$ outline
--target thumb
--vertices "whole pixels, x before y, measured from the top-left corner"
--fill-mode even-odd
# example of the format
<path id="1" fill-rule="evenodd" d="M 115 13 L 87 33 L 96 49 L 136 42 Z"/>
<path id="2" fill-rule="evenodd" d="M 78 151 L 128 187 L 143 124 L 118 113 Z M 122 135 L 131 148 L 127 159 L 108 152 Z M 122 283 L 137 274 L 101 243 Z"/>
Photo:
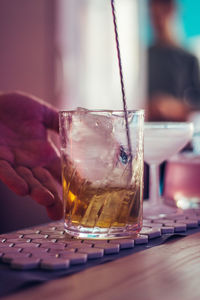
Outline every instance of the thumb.
<path id="1" fill-rule="evenodd" d="M 44 105 L 43 116 L 44 123 L 46 128 L 51 129 L 57 132 L 59 131 L 59 118 L 58 111 L 53 107 L 49 105 Z"/>

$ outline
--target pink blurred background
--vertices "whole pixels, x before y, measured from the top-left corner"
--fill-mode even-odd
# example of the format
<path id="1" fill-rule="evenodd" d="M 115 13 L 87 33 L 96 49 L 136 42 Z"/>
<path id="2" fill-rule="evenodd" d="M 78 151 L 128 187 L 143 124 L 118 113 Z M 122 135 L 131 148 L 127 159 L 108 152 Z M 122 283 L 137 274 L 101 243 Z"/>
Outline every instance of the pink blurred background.
<path id="1" fill-rule="evenodd" d="M 35 1 L 19 0 L 15 1 L 11 0 L 0 0 L 0 91 L 22 90 L 40 97 L 53 104 L 56 104 L 54 80 L 54 8 L 54 2 L 50 0 L 33 0 Z M 8 189 L 4 184 L 0 182 L 0 233 L 32 225 L 49 221 L 45 209 L 41 207 L 28 197 L 23 198 L 17 196 Z"/>

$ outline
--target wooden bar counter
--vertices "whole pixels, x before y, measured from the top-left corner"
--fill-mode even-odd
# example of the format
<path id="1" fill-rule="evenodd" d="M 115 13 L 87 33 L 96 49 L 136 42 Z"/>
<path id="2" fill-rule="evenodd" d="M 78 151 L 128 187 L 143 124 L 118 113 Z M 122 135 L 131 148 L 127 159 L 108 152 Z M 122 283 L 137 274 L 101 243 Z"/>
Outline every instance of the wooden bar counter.
<path id="1" fill-rule="evenodd" d="M 147 250 L 136 253 L 114 261 L 93 267 L 79 273 L 46 283 L 3 298 L 9 300 L 33 299 L 64 300 L 92 300 L 96 299 L 107 300 L 123 300 L 127 299 L 144 300 L 200 300 L 200 232 L 186 237 L 174 239 L 167 243 Z"/>

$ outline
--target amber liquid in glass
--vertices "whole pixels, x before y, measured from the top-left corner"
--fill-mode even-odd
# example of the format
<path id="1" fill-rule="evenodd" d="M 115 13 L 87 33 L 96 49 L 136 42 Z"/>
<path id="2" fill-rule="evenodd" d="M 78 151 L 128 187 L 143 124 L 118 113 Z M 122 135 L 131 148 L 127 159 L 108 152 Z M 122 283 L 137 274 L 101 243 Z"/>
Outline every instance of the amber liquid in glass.
<path id="1" fill-rule="evenodd" d="M 142 162 L 141 167 L 135 175 L 135 183 L 133 186 L 125 187 L 114 187 L 108 186 L 96 188 L 92 186 L 92 184 L 82 179 L 79 180 L 78 176 L 74 170 L 69 176 L 69 167 L 63 164 L 63 170 L 62 175 L 63 179 L 63 195 L 65 210 L 65 223 L 76 226 L 82 226 L 88 228 L 92 228 L 96 227 L 100 228 L 123 227 L 127 225 L 137 224 L 139 222 L 141 209 L 140 208 L 142 196 L 142 168 Z"/>

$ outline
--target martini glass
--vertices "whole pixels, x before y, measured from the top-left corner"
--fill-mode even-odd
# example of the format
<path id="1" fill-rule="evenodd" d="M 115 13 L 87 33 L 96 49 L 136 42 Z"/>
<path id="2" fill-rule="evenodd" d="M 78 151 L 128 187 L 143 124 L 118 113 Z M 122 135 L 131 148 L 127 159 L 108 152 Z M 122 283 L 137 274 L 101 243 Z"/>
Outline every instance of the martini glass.
<path id="1" fill-rule="evenodd" d="M 149 200 L 144 202 L 144 215 L 156 215 L 174 212 L 178 209 L 173 208 L 164 204 L 159 192 L 159 170 L 160 164 L 168 159 L 172 156 L 177 153 L 189 142 L 192 137 L 193 133 L 193 123 L 187 122 L 146 122 L 144 128 L 144 158 L 145 162 L 149 165 L 150 169 L 149 186 Z"/>

